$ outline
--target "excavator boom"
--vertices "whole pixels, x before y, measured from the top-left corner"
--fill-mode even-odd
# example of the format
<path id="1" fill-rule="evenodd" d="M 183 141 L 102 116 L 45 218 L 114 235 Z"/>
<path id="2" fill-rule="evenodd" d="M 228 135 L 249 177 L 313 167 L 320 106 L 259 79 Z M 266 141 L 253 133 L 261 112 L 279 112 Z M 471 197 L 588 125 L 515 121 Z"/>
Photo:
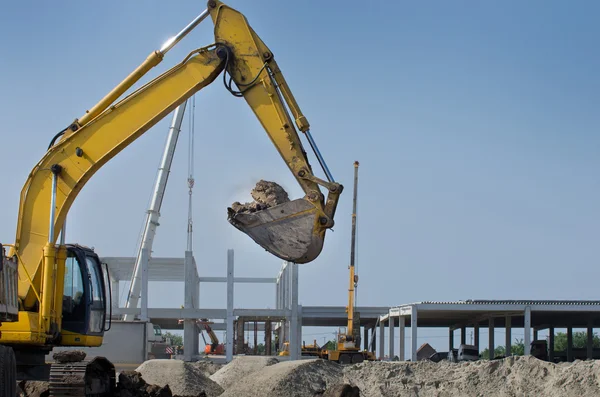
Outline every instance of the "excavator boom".
<path id="1" fill-rule="evenodd" d="M 315 259 L 322 250 L 326 230 L 333 227 L 335 211 L 343 186 L 335 182 L 310 133 L 309 124 L 295 100 L 271 52 L 251 28 L 242 14 L 218 1 L 209 0 L 207 9 L 157 51 L 153 51 L 146 60 L 87 112 L 53 137 L 46 153 L 32 169 L 21 192 L 15 243 L 10 245 L 9 259 L 19 266 L 19 317 L 15 322 L 3 322 L 0 343 L 13 347 L 20 371 L 36 380 L 45 363 L 45 357 L 55 346 L 101 346 L 106 327 L 108 303 L 102 264 L 94 250 L 77 244 L 65 244 L 63 227 L 70 208 L 85 185 L 104 165 L 181 104 L 222 75 L 225 88 L 234 96 L 244 98 L 305 193 L 304 197 L 251 213 L 228 210 L 228 221 L 272 254 L 287 261 L 307 263 Z M 114 365 L 100 359 L 85 363 L 52 365 L 50 395 L 113 395 L 100 383 L 114 375 Z M 120 99 L 131 87 L 162 61 L 166 53 L 196 26 L 210 16 L 214 24 L 214 43 L 190 52 L 180 63 Z M 328 180 L 315 177 L 298 133 L 304 133 Z M 68 393 L 59 391 L 69 368 L 78 367 L 78 380 Z M 100 385 L 94 392 L 86 389 L 89 382 Z M 328 191 L 326 199 L 321 190 L 322 186 Z M 57 245 L 57 237 L 62 229 L 61 240 Z"/>
<path id="2" fill-rule="evenodd" d="M 208 10 L 197 19 L 204 19 L 209 13 L 214 23 L 215 43 L 191 52 L 183 61 L 118 102 L 111 102 L 163 59 L 165 50 L 155 51 L 132 73 L 87 113 L 60 133 L 61 139 L 51 145 L 46 154 L 30 173 L 21 194 L 16 240 L 11 256 L 17 253 L 32 280 L 21 278 L 19 291 L 25 307 L 30 308 L 36 304 L 36 295 L 31 286 L 41 284 L 44 246 L 55 243 L 71 205 L 83 187 L 100 168 L 183 102 L 216 79 L 222 73 L 225 87 L 235 96 L 244 97 L 278 151 L 306 194 L 304 198 L 295 200 L 254 213 L 229 213 L 228 219 L 231 224 L 248 235 L 271 254 L 288 261 L 304 264 L 315 259 L 321 252 L 326 230 L 332 227 L 335 211 L 343 186 L 333 181 L 324 181 L 315 176 L 295 127 L 306 134 L 315 149 L 308 122 L 300 110 L 271 52 L 259 38 L 241 13 L 217 1 L 208 1 Z M 318 187 L 323 185 L 329 193 L 326 200 Z M 320 163 L 324 162 L 317 148 L 316 153 Z M 286 105 L 291 109 L 294 119 L 289 116 Z M 331 174 L 325 165 L 326 176 L 331 179 Z M 237 85 L 237 89 L 232 88 L 232 81 Z"/>

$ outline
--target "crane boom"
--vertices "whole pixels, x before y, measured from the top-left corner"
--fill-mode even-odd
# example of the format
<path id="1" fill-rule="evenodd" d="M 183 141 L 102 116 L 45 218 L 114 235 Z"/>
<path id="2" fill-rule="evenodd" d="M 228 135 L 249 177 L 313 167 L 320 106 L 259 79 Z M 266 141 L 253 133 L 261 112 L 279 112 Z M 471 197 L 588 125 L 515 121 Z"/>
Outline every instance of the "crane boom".
<path id="1" fill-rule="evenodd" d="M 357 200 L 358 178 L 358 173 L 359 161 L 354 161 L 354 184 L 353 199 L 352 222 L 351 245 L 351 253 L 349 269 L 349 283 L 348 306 L 347 308 L 348 314 L 347 335 L 353 335 L 354 331 L 354 310 L 355 288 L 358 281 L 358 277 L 355 273 L 355 257 L 356 235 Z"/>

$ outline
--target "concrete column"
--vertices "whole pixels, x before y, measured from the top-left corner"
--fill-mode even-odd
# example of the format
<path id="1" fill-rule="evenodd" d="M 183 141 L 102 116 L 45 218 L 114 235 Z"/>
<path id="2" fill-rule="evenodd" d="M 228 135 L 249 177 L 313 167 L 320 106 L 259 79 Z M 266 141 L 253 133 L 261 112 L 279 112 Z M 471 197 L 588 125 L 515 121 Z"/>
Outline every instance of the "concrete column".
<path id="1" fill-rule="evenodd" d="M 524 355 L 530 355 L 531 351 L 531 310 L 530 306 L 526 306 L 524 314 Z"/>
<path id="2" fill-rule="evenodd" d="M 289 305 L 289 279 L 288 275 L 289 265 L 287 262 L 284 262 L 280 283 L 281 283 L 281 290 L 282 294 L 281 299 L 282 308 L 287 310 L 291 309 Z M 291 319 L 290 315 L 286 315 L 285 320 L 283 324 L 280 336 L 280 349 L 283 349 L 284 342 L 289 342 L 289 326 Z"/>
<path id="3" fill-rule="evenodd" d="M 296 349 L 297 359 L 301 359 L 302 334 L 302 315 L 303 309 L 302 305 L 298 305 L 298 315 L 297 328 Z M 296 263 L 295 266 L 297 266 Z"/>
<path id="4" fill-rule="evenodd" d="M 512 342 L 511 331 L 511 317 L 506 315 L 505 320 L 505 354 L 507 357 L 511 355 L 511 346 Z"/>
<path id="5" fill-rule="evenodd" d="M 464 326 L 462 326 L 460 336 L 461 344 L 466 344 L 466 327 Z"/>
<path id="6" fill-rule="evenodd" d="M 366 325 L 363 329 L 363 350 L 367 351 L 368 350 L 369 342 L 369 329 Z"/>
<path id="7" fill-rule="evenodd" d="M 449 351 L 451 351 L 454 347 L 454 330 L 453 328 L 449 328 Z"/>
<path id="8" fill-rule="evenodd" d="M 394 356 L 394 332 L 395 324 L 394 317 L 389 316 L 389 350 L 388 355 L 389 353 L 390 360 L 392 360 Z"/>
<path id="9" fill-rule="evenodd" d="M 480 339 L 479 324 L 475 324 L 474 327 L 474 344 L 478 352 L 479 352 L 480 348 Z"/>
<path id="10" fill-rule="evenodd" d="M 593 328 L 590 323 L 587 328 L 587 359 L 589 359 L 589 360 L 593 359 Z"/>
<path id="11" fill-rule="evenodd" d="M 384 330 L 385 332 L 384 322 L 380 320 L 379 325 L 379 358 L 381 361 L 384 357 Z"/>
<path id="12" fill-rule="evenodd" d="M 111 280 L 110 283 L 111 293 L 112 299 L 111 303 L 113 310 L 113 312 L 117 310 L 119 307 L 119 280 Z"/>
<path id="13" fill-rule="evenodd" d="M 296 360 L 301 356 L 299 355 L 301 347 L 301 340 L 299 340 L 298 323 L 298 265 L 294 263 L 289 263 L 290 269 L 290 279 L 291 301 L 290 303 L 291 307 L 290 336 L 289 340 L 290 344 L 290 360 Z"/>
<path id="14" fill-rule="evenodd" d="M 405 317 L 403 316 L 399 316 L 399 355 L 400 361 L 405 361 Z"/>
<path id="15" fill-rule="evenodd" d="M 238 318 L 236 326 L 236 354 L 244 354 L 244 323 L 243 319 L 239 318 Z"/>
<path id="16" fill-rule="evenodd" d="M 194 295 L 197 294 L 198 283 L 197 276 L 197 270 L 194 264 L 193 255 L 192 251 L 185 251 L 184 264 L 184 273 L 185 277 L 184 286 L 184 309 L 194 309 Z M 194 357 L 198 355 L 199 339 L 199 333 L 196 324 L 196 319 L 190 318 L 184 318 L 184 361 L 193 361 Z"/>
<path id="17" fill-rule="evenodd" d="M 488 329 L 489 329 L 488 334 L 489 338 L 488 339 L 488 347 L 490 359 L 493 359 L 495 356 L 495 352 L 494 331 L 495 333 L 494 326 L 494 318 L 490 317 L 492 318 L 489 318 L 489 322 Z"/>
<path id="18" fill-rule="evenodd" d="M 417 352 L 418 344 L 417 346 L 418 336 L 418 313 L 417 306 L 413 305 L 411 312 L 411 333 L 412 341 L 411 339 L 412 349 L 411 360 L 416 363 L 417 360 Z"/>
<path id="19" fill-rule="evenodd" d="M 554 329 L 553 327 L 549 327 L 549 332 L 548 351 L 549 361 L 553 363 L 554 357 Z"/>
<path id="20" fill-rule="evenodd" d="M 567 361 L 572 363 L 573 359 L 573 353 L 572 349 L 573 345 L 573 330 L 571 325 L 567 329 Z"/>
<path id="21" fill-rule="evenodd" d="M 233 349 L 234 331 L 233 327 L 234 317 L 234 250 L 230 248 L 227 252 L 227 307 L 226 330 L 226 362 L 231 362 L 233 357 Z"/>
<path id="22" fill-rule="evenodd" d="M 265 355 L 267 356 L 271 356 L 272 354 L 272 322 L 268 320 L 268 321 L 265 322 Z"/>
<path id="23" fill-rule="evenodd" d="M 377 334 L 376 327 L 374 324 L 371 329 L 371 339 L 372 343 L 371 350 L 372 353 L 376 353 L 377 351 Z"/>

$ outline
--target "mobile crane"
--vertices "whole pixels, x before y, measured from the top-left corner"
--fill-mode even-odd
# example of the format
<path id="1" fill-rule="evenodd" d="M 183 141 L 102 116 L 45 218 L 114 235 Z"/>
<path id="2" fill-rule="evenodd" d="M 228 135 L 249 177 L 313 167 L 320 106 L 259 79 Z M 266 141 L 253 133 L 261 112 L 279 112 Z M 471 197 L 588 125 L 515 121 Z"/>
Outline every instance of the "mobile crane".
<path id="1" fill-rule="evenodd" d="M 4 288 L 4 299 L 10 301 L 18 296 L 18 316 L 2 318 L 0 341 L 0 392 L 9 397 L 14 390 L 15 360 L 19 379 L 50 379 L 50 396 L 113 396 L 115 384 L 115 366 L 103 356 L 84 362 L 46 365 L 45 358 L 55 346 L 95 347 L 102 344 L 111 297 L 106 288 L 102 265 L 94 249 L 77 244 L 66 244 L 64 226 L 68 211 L 82 188 L 100 168 L 182 103 L 215 80 L 222 73 L 224 86 L 234 97 L 244 97 L 305 193 L 305 197 L 252 213 L 234 213 L 228 208 L 228 221 L 271 254 L 288 261 L 306 263 L 313 261 L 322 251 L 326 230 L 333 227 L 335 212 L 343 186 L 334 180 L 310 133 L 309 124 L 295 100 L 271 51 L 251 28 L 242 14 L 219 1 L 209 0 L 207 8 L 179 33 L 154 52 L 119 84 L 87 112 L 53 137 L 45 154 L 30 173 L 21 193 L 15 241 L 3 262 L 3 269 L 17 268 L 20 276 L 16 288 Z M 150 70 L 162 61 L 166 53 L 209 15 L 214 25 L 215 43 L 190 52 L 183 61 L 121 99 L 116 101 Z M 315 176 L 299 137 L 297 129 L 305 135 L 327 178 L 323 180 Z M 319 187 L 327 189 L 326 200 Z M 59 244 L 57 231 L 61 231 Z"/>
<path id="2" fill-rule="evenodd" d="M 341 364 L 359 363 L 365 360 L 374 361 L 376 356 L 373 353 L 360 349 L 360 323 L 355 311 L 355 291 L 358 281 L 358 275 L 355 274 L 355 258 L 356 236 L 357 202 L 358 174 L 359 161 L 354 161 L 354 183 L 353 202 L 352 223 L 351 246 L 351 253 L 349 271 L 348 306 L 345 308 L 348 314 L 347 321 L 347 328 L 338 333 L 337 349 L 324 352 L 328 360 L 336 361 Z"/>

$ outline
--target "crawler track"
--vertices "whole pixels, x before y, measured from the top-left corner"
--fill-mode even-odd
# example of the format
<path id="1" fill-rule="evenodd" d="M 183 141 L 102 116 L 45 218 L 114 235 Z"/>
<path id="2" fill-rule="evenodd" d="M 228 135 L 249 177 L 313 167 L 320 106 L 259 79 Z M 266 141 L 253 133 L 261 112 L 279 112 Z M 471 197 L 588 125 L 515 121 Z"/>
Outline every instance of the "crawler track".
<path id="1" fill-rule="evenodd" d="M 114 366 L 109 361 L 102 357 L 97 357 L 90 361 L 62 363 L 56 363 L 52 364 L 50 371 L 49 393 L 50 397 L 113 397 L 116 386 L 115 371 Z"/>

